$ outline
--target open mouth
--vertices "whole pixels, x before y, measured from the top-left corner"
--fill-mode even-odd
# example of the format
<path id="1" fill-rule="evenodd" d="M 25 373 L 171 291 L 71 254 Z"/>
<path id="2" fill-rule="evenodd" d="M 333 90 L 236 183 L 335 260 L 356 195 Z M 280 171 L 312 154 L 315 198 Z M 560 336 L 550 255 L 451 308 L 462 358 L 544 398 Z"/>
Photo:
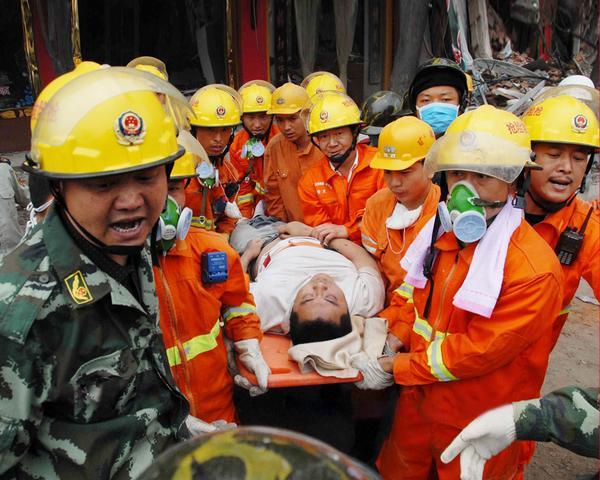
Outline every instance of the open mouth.
<path id="1" fill-rule="evenodd" d="M 571 180 L 565 179 L 549 179 L 549 183 L 556 189 L 560 191 L 562 191 L 567 190 L 572 182 Z"/>
<path id="2" fill-rule="evenodd" d="M 110 227 L 117 232 L 121 234 L 129 234 L 136 233 L 140 229 L 143 219 L 136 219 L 129 221 L 117 222 L 110 224 Z"/>

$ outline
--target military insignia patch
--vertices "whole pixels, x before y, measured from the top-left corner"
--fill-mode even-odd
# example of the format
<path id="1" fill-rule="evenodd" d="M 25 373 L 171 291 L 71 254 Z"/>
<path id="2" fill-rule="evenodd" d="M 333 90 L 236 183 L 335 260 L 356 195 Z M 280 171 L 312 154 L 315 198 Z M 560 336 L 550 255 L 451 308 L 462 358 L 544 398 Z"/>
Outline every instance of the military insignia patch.
<path id="1" fill-rule="evenodd" d="M 72 274 L 67 277 L 64 281 L 66 286 L 69 293 L 73 299 L 77 304 L 84 304 L 89 302 L 93 300 L 91 293 L 86 283 L 82 273 L 78 270 Z"/>
<path id="2" fill-rule="evenodd" d="M 587 117 L 586 116 L 582 114 L 577 114 L 573 119 L 573 127 L 576 132 L 583 132 L 587 129 L 588 123 Z"/>
<path id="3" fill-rule="evenodd" d="M 115 121 L 114 126 L 114 130 L 118 143 L 122 145 L 133 145 L 142 143 L 146 134 L 146 129 L 144 121 L 139 115 L 132 111 L 128 111 L 121 114 Z"/>
<path id="4" fill-rule="evenodd" d="M 222 118 L 226 113 L 226 108 L 221 105 L 216 108 L 216 115 L 220 118 Z"/>

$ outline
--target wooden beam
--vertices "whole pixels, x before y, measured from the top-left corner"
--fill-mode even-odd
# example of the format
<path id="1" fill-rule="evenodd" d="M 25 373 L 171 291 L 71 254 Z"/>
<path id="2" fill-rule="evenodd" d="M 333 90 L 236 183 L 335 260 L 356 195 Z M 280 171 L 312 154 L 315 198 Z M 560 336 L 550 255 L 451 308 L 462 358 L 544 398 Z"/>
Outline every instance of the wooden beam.
<path id="1" fill-rule="evenodd" d="M 390 89 L 393 58 L 393 20 L 394 16 L 393 9 L 393 0 L 385 0 L 385 31 L 384 54 L 383 88 L 385 91 Z"/>
<path id="2" fill-rule="evenodd" d="M 492 52 L 489 35 L 488 27 L 487 4 L 487 0 L 468 0 L 467 6 L 468 10 L 470 36 L 473 58 L 492 58 Z"/>

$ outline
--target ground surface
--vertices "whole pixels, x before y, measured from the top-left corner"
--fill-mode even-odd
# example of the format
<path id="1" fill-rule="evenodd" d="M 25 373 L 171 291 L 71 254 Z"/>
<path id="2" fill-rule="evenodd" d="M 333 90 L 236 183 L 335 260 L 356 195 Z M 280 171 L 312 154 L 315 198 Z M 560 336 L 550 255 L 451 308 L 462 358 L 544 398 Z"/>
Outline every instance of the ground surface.
<path id="1" fill-rule="evenodd" d="M 572 305 L 572 310 L 550 359 L 550 363 L 543 389 L 543 394 L 567 385 L 576 385 L 597 387 L 600 383 L 599 378 L 599 307 L 575 298 Z M 525 480 L 571 479 L 592 474 L 598 470 L 598 460 L 584 458 L 551 444 L 538 444 L 535 456 L 525 473 Z M 598 176 L 595 175 L 590 189 L 586 194 L 587 199 L 598 198 Z M 577 295 L 581 297 L 594 297 L 592 289 L 583 281 Z M 20 166 L 24 159 L 24 153 L 7 155 L 15 166 Z M 19 173 L 20 178 L 25 178 L 25 173 Z"/>

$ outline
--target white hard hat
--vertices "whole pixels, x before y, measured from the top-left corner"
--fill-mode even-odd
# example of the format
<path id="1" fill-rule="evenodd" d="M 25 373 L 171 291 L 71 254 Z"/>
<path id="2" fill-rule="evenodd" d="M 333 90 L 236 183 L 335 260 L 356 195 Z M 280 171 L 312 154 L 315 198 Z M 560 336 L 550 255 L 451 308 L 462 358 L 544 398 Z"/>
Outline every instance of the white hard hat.
<path id="1" fill-rule="evenodd" d="M 566 86 L 573 85 L 584 86 L 592 88 L 595 88 L 593 81 L 587 77 L 583 75 L 572 75 L 563 79 L 558 85 L 561 86 Z"/>

